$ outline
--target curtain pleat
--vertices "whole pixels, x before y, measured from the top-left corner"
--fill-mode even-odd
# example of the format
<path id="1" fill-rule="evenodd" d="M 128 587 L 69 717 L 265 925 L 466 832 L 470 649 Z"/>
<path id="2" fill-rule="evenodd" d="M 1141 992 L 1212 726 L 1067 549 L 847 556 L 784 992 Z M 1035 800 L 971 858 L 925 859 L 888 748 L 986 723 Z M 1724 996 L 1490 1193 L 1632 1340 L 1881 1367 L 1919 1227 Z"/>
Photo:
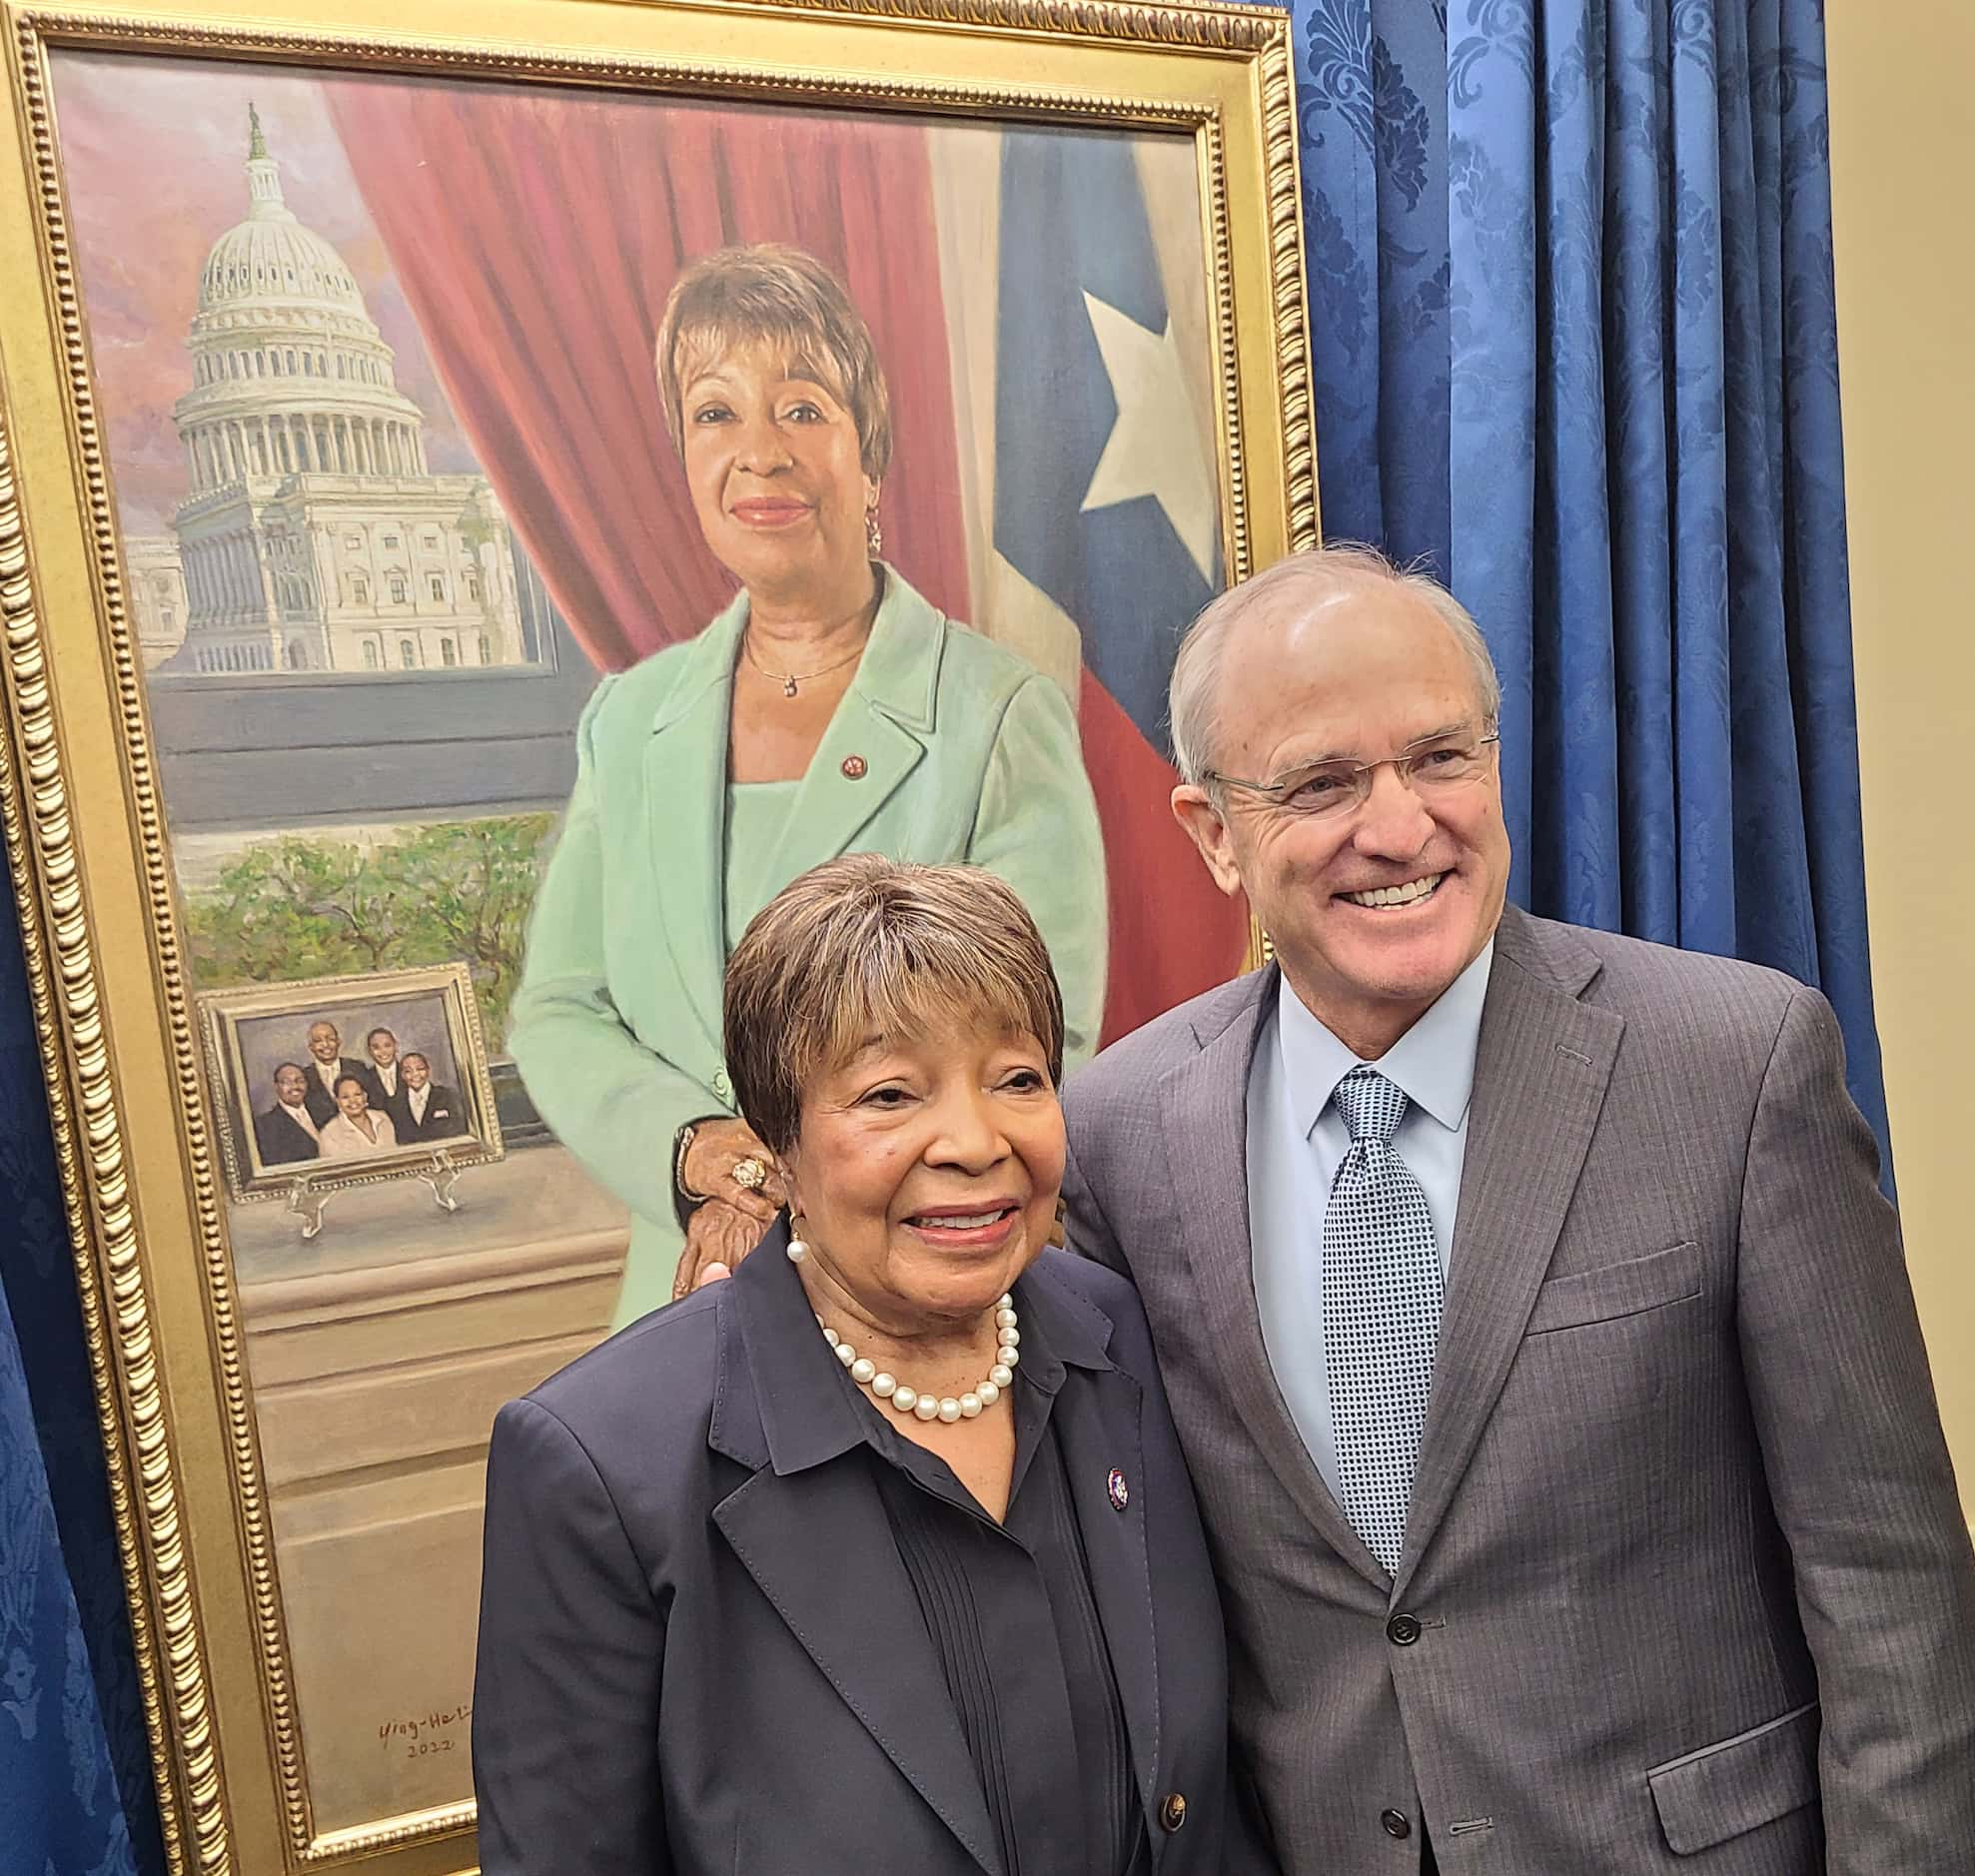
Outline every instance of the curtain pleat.
<path id="1" fill-rule="evenodd" d="M 1303 0 L 1295 9 L 1325 531 L 1438 565 L 1485 629 L 1503 679 L 1503 779 L 1517 901 L 1542 914 L 1773 966 L 1825 990 L 1845 1030 L 1851 1093 L 1886 1147 L 1885 1113 L 1869 976 L 1844 530 L 1822 16 L 1815 0 Z M 1444 511 L 1419 493 L 1423 475 L 1446 491 Z"/>
<path id="2" fill-rule="evenodd" d="M 651 344 L 667 294 L 685 262 L 727 243 L 777 241 L 800 246 L 838 272 L 868 324 L 889 382 L 897 446 L 881 498 L 887 556 L 934 603 L 962 618 L 969 610 L 956 436 L 924 130 L 906 121 L 702 104 L 657 108 L 646 98 L 499 85 L 433 86 L 412 79 L 327 79 L 323 88 L 362 191 L 454 407 L 506 512 L 577 638 L 600 669 L 614 670 L 700 629 L 731 595 L 734 584 L 705 546 L 661 412 Z"/>

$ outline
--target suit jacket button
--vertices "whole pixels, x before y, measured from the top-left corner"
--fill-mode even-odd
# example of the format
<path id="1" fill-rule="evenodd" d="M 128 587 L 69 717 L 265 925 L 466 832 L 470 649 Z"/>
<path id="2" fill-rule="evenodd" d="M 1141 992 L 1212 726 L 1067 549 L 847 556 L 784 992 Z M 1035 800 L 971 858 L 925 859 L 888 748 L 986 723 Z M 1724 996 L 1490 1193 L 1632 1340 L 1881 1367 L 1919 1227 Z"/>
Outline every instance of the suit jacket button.
<path id="1" fill-rule="evenodd" d="M 1176 1832 L 1185 1824 L 1187 1813 L 1187 1800 L 1183 1794 L 1175 1792 L 1166 1795 L 1160 1807 L 1159 1818 L 1164 1829 L 1169 1832 Z"/>
<path id="2" fill-rule="evenodd" d="M 723 1101 L 731 1099 L 732 1089 L 730 1079 L 725 1070 L 721 1069 L 715 1072 L 712 1083 L 714 1094 Z"/>
<path id="3" fill-rule="evenodd" d="M 1381 1813 L 1381 1823 L 1388 1834 L 1396 1839 L 1405 1839 L 1410 1835 L 1412 1826 L 1406 1815 L 1396 1809 L 1388 1809 Z"/>
<path id="4" fill-rule="evenodd" d="M 1415 1615 L 1403 1612 L 1392 1616 L 1387 1625 L 1387 1634 L 1393 1643 L 1400 1646 L 1411 1646 L 1421 1638 L 1422 1625 Z"/>

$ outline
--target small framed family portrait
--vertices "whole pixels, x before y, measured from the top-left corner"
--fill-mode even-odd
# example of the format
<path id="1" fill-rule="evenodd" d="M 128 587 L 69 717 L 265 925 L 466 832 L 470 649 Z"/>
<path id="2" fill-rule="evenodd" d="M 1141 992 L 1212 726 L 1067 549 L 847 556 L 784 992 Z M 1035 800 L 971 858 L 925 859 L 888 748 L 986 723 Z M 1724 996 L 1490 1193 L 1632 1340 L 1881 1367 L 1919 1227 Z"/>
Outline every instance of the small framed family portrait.
<path id="1" fill-rule="evenodd" d="M 1164 696 L 1180 634 L 1213 594 L 1318 536 L 1289 18 L 1275 6 L 1023 0 L 420 0 L 0 1 L 0 797 L 100 1393 L 167 1836 L 183 1876 L 341 1866 L 431 1876 L 475 1866 L 470 1742 L 487 1438 L 496 1409 L 673 1293 L 704 1253 L 676 1200 L 678 1140 L 749 1153 L 720 1042 L 723 963 L 751 916 L 806 867 L 851 851 L 992 868 L 1034 913 L 1063 991 L 1070 1064 L 1244 966 L 1259 938 L 1174 825 Z"/>
<path id="2" fill-rule="evenodd" d="M 214 1113 L 230 1194 L 239 1201 L 294 1193 L 299 1182 L 317 1192 L 414 1174 L 432 1161 L 453 1170 L 502 1157 L 501 1137 L 469 969 L 454 965 L 200 993 L 199 1001 L 215 1098 Z"/>

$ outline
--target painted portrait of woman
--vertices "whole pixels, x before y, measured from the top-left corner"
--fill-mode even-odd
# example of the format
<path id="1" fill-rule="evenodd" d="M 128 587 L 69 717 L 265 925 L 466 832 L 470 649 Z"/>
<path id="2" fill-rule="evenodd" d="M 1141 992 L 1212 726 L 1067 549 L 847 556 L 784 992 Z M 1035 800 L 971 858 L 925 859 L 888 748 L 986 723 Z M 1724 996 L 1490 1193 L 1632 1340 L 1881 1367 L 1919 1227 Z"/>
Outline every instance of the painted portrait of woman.
<path id="1" fill-rule="evenodd" d="M 1023 657 L 943 615 L 882 559 L 882 484 L 892 459 L 891 399 L 869 330 L 839 281 L 811 255 L 782 244 L 722 248 L 685 268 L 669 296 L 654 346 L 658 388 L 704 541 L 741 590 L 703 630 L 600 684 L 578 728 L 578 779 L 535 909 L 508 1041 L 534 1102 L 561 1142 L 632 1211 L 632 1236 L 615 1319 L 624 1324 L 683 1290 L 704 1262 L 744 1257 L 782 1199 L 771 1154 L 737 1115 L 718 1041 L 720 971 L 750 918 L 799 872 L 854 847 L 925 862 L 966 861 L 994 870 L 1018 890 L 1044 935 L 1065 994 L 1069 1059 L 1094 1051 L 1103 1009 L 1106 930 L 1103 841 L 1067 695 Z"/>
<path id="2" fill-rule="evenodd" d="M 244 1143 L 207 1273 L 232 1313 L 275 1564 L 256 1632 L 282 1638 L 265 1671 L 291 1686 L 311 1829 L 330 1834 L 464 1805 L 486 1433 L 499 1405 L 762 1238 L 784 1193 L 776 1158 L 740 1117 L 720 1038 L 721 971 L 750 919 L 797 874 L 847 852 L 985 868 L 1020 895 L 1062 986 L 1068 1066 L 1242 966 L 1248 916 L 1216 890 L 1170 813 L 1164 691 L 1180 632 L 1227 576 L 1243 505 L 1195 136 L 1182 131 L 421 73 L 66 49 L 55 62 L 60 141 L 187 983 L 206 1010 L 210 1117 Z"/>

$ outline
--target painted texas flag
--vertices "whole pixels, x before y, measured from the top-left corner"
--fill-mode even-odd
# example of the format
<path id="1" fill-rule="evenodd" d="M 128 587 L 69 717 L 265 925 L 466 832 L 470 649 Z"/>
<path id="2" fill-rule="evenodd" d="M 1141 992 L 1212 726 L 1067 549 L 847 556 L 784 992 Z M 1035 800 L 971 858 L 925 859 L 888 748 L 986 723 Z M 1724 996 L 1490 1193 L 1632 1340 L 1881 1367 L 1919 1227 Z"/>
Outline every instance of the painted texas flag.
<path id="1" fill-rule="evenodd" d="M 1112 935 L 1105 1028 L 1107 1041 L 1241 968 L 1247 941 L 1247 910 L 1221 895 L 1171 813 L 1165 691 L 1180 633 L 1223 582 L 1207 305 L 1192 147 L 1187 141 L 1036 129 L 984 134 L 957 147 L 935 140 L 934 172 L 946 312 L 963 339 L 956 347 L 960 452 L 970 510 L 986 516 L 970 573 L 977 619 L 1064 682 L 1078 700 L 1085 755 L 1106 837 Z"/>

